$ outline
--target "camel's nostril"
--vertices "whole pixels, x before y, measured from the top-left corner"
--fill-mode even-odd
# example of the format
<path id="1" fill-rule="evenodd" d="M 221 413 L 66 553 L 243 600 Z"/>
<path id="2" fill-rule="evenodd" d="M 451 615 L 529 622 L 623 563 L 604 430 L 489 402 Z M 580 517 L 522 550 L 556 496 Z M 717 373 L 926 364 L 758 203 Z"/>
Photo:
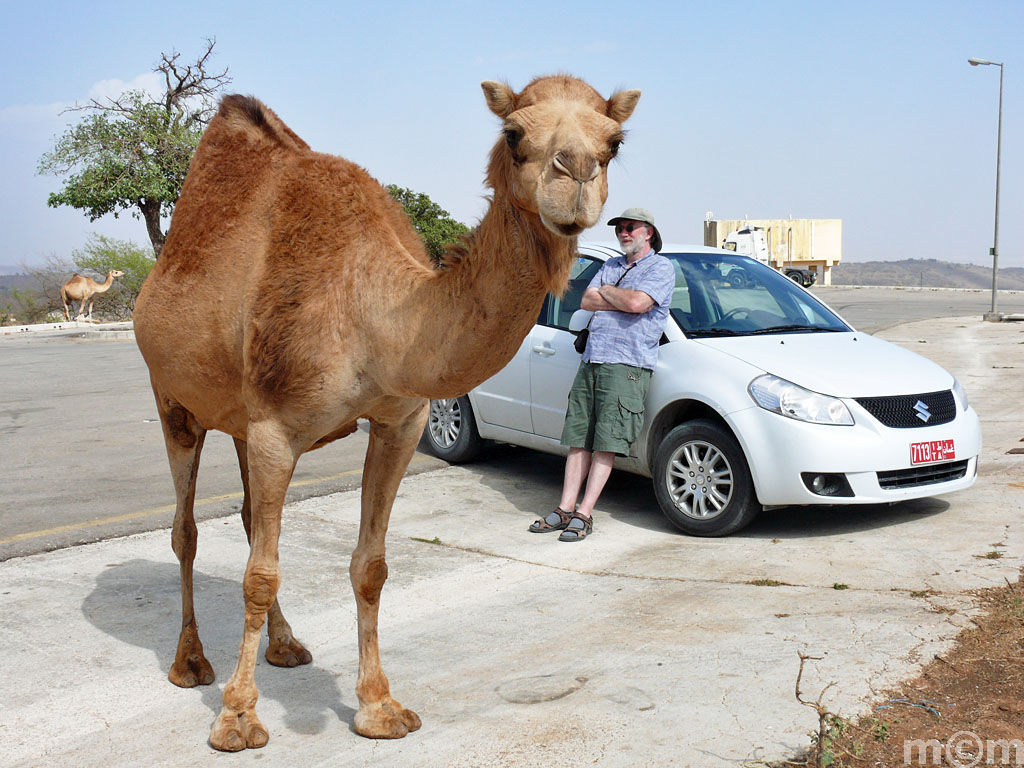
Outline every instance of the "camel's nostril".
<path id="1" fill-rule="evenodd" d="M 552 163 L 555 169 L 568 176 L 577 183 L 584 184 L 589 182 L 596 178 L 600 170 L 596 161 L 592 158 L 575 153 L 561 151 L 554 156 Z"/>
<path id="2" fill-rule="evenodd" d="M 563 161 L 561 157 L 561 153 L 560 153 L 554 157 L 553 164 L 556 169 L 569 176 L 575 178 L 573 174 Z"/>

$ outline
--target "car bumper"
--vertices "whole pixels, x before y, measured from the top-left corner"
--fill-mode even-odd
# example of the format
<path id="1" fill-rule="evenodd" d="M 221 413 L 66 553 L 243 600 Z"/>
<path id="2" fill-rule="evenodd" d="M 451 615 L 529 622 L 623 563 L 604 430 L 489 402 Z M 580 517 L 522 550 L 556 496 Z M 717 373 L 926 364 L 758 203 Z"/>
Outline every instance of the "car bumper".
<path id="1" fill-rule="evenodd" d="M 887 503 L 948 493 L 970 487 L 976 480 L 978 455 L 981 449 L 981 431 L 977 415 L 972 409 L 960 410 L 953 421 L 943 425 L 910 429 L 886 428 L 852 402 L 851 407 L 856 422 L 852 427 L 811 424 L 791 419 L 755 406 L 729 415 L 728 419 L 745 452 L 760 503 L 766 506 L 794 505 Z M 911 443 L 953 439 L 956 454 L 942 462 L 914 465 L 911 460 Z M 848 485 L 841 495 L 825 495 L 813 492 L 805 481 L 805 474 L 843 475 Z"/>

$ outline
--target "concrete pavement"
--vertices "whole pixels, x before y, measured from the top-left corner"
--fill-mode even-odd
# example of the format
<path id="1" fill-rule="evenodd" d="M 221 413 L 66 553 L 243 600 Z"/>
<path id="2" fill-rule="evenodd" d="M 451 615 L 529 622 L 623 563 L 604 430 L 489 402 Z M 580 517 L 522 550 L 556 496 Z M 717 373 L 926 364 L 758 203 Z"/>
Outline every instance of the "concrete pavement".
<path id="1" fill-rule="evenodd" d="M 261 718 L 271 733 L 268 747 L 231 756 L 212 751 L 205 742 L 235 661 L 242 625 L 241 579 L 248 550 L 239 520 L 227 518 L 200 523 L 195 592 L 200 633 L 218 678 L 214 685 L 184 691 L 166 681 L 179 626 L 178 567 L 164 530 L 0 562 L 0 623 L 7 645 L 0 683 L 0 761 L 5 765 L 250 765 L 254 764 L 450 766 L 735 766 L 748 759 L 782 757 L 805 745 L 817 717 L 792 697 L 800 650 L 824 658 L 808 666 L 802 688 L 813 699 L 828 681 L 836 681 L 825 702 L 848 716 L 864 710 L 873 695 L 947 648 L 975 610 L 970 591 L 1014 579 L 1021 565 L 1024 456 L 1007 454 L 1024 436 L 1016 395 L 1024 365 L 1024 324 L 986 324 L 973 317 L 915 322 L 878 334 L 935 360 L 960 377 L 982 419 L 985 444 L 978 483 L 961 494 L 883 508 L 788 509 L 765 512 L 751 528 L 727 539 L 703 540 L 679 536 L 657 512 L 649 482 L 616 472 L 595 514 L 595 536 L 576 546 L 526 532 L 527 525 L 559 495 L 561 460 L 510 448 L 519 461 L 445 468 L 405 479 L 396 502 L 388 542 L 390 578 L 383 592 L 380 627 L 382 657 L 395 697 L 421 715 L 424 728 L 401 740 L 374 742 L 353 734 L 356 664 L 355 609 L 346 571 L 358 523 L 358 490 L 288 505 L 281 545 L 281 602 L 296 634 L 314 654 L 312 665 L 290 670 L 257 663 Z M 784 586 L 756 586 L 758 579 L 784 582 Z"/>

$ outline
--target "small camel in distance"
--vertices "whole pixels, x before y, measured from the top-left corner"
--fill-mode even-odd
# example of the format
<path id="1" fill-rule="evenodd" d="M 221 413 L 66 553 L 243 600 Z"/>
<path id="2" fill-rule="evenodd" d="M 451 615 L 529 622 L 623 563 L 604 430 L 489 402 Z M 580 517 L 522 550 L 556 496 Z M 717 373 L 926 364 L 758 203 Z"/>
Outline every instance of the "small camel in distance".
<path id="1" fill-rule="evenodd" d="M 124 276 L 125 272 L 118 270 L 109 270 L 102 285 L 91 278 L 76 273 L 65 283 L 61 287 L 60 292 L 62 300 L 64 317 L 66 321 L 71 321 L 69 304 L 73 305 L 75 301 L 80 302 L 79 311 L 75 321 L 84 320 L 88 322 L 93 322 L 92 316 L 94 296 L 98 293 L 103 293 L 110 289 L 114 279 Z M 88 318 L 84 317 L 86 302 L 89 306 Z"/>

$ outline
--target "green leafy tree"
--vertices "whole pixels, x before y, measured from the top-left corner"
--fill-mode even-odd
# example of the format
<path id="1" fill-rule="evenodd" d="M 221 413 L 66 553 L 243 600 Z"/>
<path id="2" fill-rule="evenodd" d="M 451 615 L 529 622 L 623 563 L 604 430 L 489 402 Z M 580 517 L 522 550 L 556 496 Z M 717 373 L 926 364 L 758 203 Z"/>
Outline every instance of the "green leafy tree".
<path id="1" fill-rule="evenodd" d="M 110 270 L 124 271 L 124 276 L 115 280 L 110 290 L 96 297 L 96 306 L 122 319 L 130 317 L 142 285 L 155 263 L 155 259 L 150 250 L 131 241 L 113 238 L 98 234 L 92 234 L 83 249 L 74 251 L 72 255 L 76 267 L 83 272 L 96 272 L 101 282 Z"/>
<path id="2" fill-rule="evenodd" d="M 192 64 L 181 64 L 178 53 L 165 54 L 153 71 L 163 75 L 165 92 L 157 99 L 142 91 L 128 91 L 116 99 L 97 100 L 69 111 L 89 111 L 80 123 L 68 129 L 56 142 L 54 149 L 40 157 L 38 173 L 64 177 L 64 188 L 49 195 L 48 206 L 55 207 L 66 205 L 83 211 L 93 221 L 105 215 L 129 210 L 133 216 L 144 220 L 154 252 L 158 257 L 166 236 L 160 218 L 171 215 L 204 127 L 216 109 L 216 94 L 231 82 L 226 68 L 221 72 L 207 72 L 215 41 L 207 40 L 206 51 Z"/>
<path id="3" fill-rule="evenodd" d="M 431 257 L 436 262 L 440 261 L 446 244 L 455 242 L 464 234 L 471 230 L 468 226 L 452 218 L 449 213 L 431 200 L 428 195 L 390 184 L 385 187 L 390 195 L 403 206 L 413 225 L 422 238 Z"/>

